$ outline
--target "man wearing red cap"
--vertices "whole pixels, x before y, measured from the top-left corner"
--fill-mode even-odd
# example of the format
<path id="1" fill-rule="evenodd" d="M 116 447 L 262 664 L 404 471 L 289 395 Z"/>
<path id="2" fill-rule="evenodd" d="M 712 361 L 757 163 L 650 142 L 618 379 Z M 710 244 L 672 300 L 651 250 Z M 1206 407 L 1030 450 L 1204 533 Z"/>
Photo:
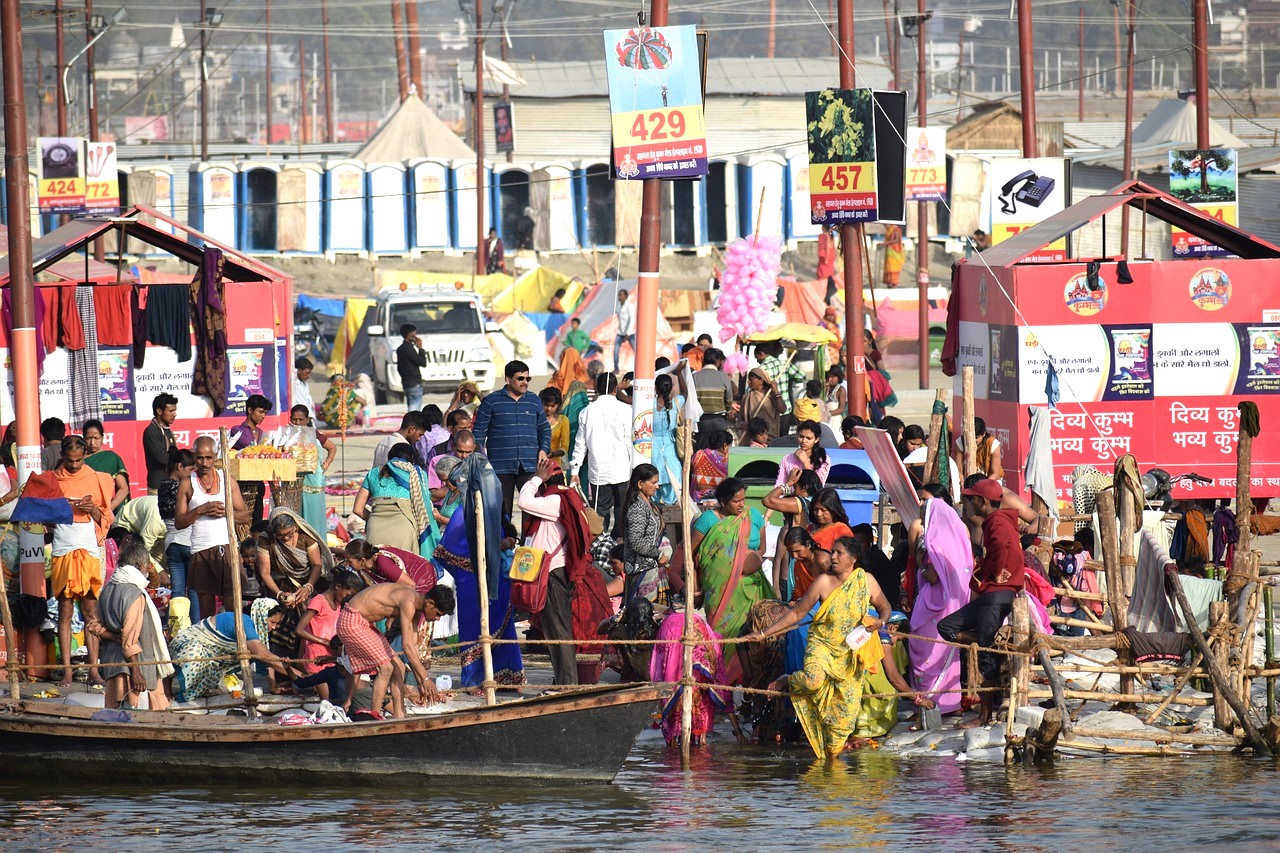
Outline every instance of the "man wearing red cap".
<path id="1" fill-rule="evenodd" d="M 944 639 L 988 648 L 992 646 L 997 631 L 1011 611 L 1014 596 L 1023 589 L 1025 574 L 1018 527 L 1017 509 L 1001 509 L 1004 488 L 994 480 L 982 479 L 961 494 L 971 499 L 975 516 L 982 520 L 983 554 L 976 564 L 974 578 L 977 596 L 968 604 L 941 620 L 938 625 L 938 633 Z M 999 660 L 993 653 L 979 651 L 978 662 L 983 687 L 996 687 L 999 675 Z M 960 726 L 964 728 L 990 725 L 995 697 L 988 691 L 980 695 L 980 710 L 978 719 Z"/>

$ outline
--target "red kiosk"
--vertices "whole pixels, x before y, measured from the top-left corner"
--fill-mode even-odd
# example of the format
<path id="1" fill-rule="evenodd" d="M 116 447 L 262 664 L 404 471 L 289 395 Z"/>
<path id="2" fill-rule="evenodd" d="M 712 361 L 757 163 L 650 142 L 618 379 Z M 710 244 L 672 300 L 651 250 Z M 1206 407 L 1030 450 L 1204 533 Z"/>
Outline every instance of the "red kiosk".
<path id="1" fill-rule="evenodd" d="M 1051 373 L 1061 397 L 1051 415 L 1053 459 L 1059 498 L 1070 498 L 1073 469 L 1091 464 L 1107 472 L 1120 456 L 1132 452 L 1143 471 L 1159 466 L 1173 475 L 1195 472 L 1211 479 L 1211 485 L 1178 482 L 1175 498 L 1225 498 L 1235 496 L 1238 402 L 1247 399 L 1257 403 L 1263 424 L 1280 424 L 1280 286 L 1280 248 L 1216 219 L 1136 180 L 1084 200 L 958 265 L 953 275 L 942 369 L 956 377 L 964 366 L 974 367 L 975 412 L 1003 445 L 1007 485 L 1021 493 L 1026 485 L 1022 465 L 1027 453 L 1030 408 L 1047 405 Z M 1143 238 L 1147 217 L 1164 221 L 1223 249 L 1234 257 L 1142 261 L 1106 253 L 1106 216 L 1119 217 L 1127 204 L 1135 238 Z M 1056 263 L 1024 262 L 1042 247 L 1100 220 L 1103 224 L 1103 257 Z M 1280 497 L 1280 444 L 1257 441 L 1253 446 L 1251 492 L 1256 497 Z M 961 388 L 957 378 L 955 411 L 959 411 Z"/>

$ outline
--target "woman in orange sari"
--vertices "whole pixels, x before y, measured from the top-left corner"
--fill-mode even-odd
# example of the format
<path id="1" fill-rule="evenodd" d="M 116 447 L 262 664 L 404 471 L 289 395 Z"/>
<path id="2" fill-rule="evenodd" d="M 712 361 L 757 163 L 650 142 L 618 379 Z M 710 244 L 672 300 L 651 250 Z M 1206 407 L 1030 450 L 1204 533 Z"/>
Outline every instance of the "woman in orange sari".
<path id="1" fill-rule="evenodd" d="M 831 553 L 835 540 L 844 536 L 853 536 L 852 531 L 848 524 L 847 514 L 835 489 L 825 487 L 814 496 L 810 512 L 811 523 L 809 532 L 818 548 Z"/>
<path id="2" fill-rule="evenodd" d="M 569 388 L 574 382 L 582 382 L 586 387 L 591 384 L 587 374 L 586 365 L 577 349 L 567 346 L 562 353 L 559 367 L 551 377 L 547 387 L 556 387 L 567 400 Z"/>

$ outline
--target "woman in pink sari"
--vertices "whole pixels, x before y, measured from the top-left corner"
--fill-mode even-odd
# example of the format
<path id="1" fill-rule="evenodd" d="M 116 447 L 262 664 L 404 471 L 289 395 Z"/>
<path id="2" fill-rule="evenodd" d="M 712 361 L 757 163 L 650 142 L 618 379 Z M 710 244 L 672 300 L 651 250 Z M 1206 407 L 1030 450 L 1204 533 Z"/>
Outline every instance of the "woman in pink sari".
<path id="1" fill-rule="evenodd" d="M 693 679 L 699 686 L 693 693 L 691 727 L 694 745 L 705 745 L 707 734 L 712 730 L 716 712 L 727 713 L 739 743 L 747 743 L 734 709 L 731 693 L 727 688 L 729 679 L 724 666 L 720 635 L 713 631 L 702 616 L 695 614 L 692 634 L 699 642 L 693 649 Z M 677 686 L 669 700 L 663 705 L 661 729 L 668 744 L 678 743 L 681 736 L 682 688 L 678 683 L 682 677 L 683 647 L 681 643 L 686 619 L 682 612 L 673 611 L 663 621 L 658 632 L 650 665 L 650 679 L 655 682 L 676 682 Z"/>
<path id="2" fill-rule="evenodd" d="M 909 532 L 909 541 L 915 555 L 917 595 L 911 615 L 911 633 L 925 638 L 941 640 L 937 626 L 941 620 L 969 602 L 974 562 L 967 529 L 953 508 L 943 499 L 931 497 L 922 504 L 923 520 L 914 523 Z M 959 648 L 938 642 L 909 639 L 911 682 L 915 689 L 933 698 L 943 714 L 961 709 Z"/>

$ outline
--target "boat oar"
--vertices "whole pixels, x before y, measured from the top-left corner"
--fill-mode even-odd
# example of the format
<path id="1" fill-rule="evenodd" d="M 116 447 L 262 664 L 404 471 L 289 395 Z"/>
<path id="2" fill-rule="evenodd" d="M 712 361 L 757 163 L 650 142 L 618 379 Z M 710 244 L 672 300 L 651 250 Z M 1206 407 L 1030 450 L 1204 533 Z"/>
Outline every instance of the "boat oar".
<path id="1" fill-rule="evenodd" d="M 254 687 L 252 669 L 248 652 L 246 635 L 242 619 L 243 602 L 240 575 L 239 550 L 236 536 L 231 474 L 229 463 L 229 433 L 225 426 L 220 428 L 221 458 L 223 477 L 223 500 L 229 539 L 226 553 L 228 565 L 232 579 L 232 610 L 234 621 L 237 654 L 240 664 L 243 685 L 242 696 L 250 717 L 257 716 L 257 699 Z M 258 638 L 265 643 L 267 638 Z"/>

